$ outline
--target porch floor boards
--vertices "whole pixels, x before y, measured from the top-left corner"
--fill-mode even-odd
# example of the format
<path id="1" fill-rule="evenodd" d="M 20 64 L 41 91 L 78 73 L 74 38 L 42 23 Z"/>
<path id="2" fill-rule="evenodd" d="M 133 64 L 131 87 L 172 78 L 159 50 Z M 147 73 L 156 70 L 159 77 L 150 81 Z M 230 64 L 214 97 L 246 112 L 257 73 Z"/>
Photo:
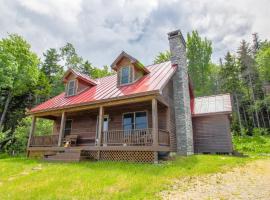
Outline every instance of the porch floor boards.
<path id="1" fill-rule="evenodd" d="M 72 147 L 67 147 L 69 148 L 61 147 L 30 147 L 29 146 L 28 151 L 60 151 L 58 152 L 69 150 L 88 151 L 130 151 L 171 151 L 169 146 L 156 146 L 158 147 L 150 146 L 99 146 L 76 146 Z"/>

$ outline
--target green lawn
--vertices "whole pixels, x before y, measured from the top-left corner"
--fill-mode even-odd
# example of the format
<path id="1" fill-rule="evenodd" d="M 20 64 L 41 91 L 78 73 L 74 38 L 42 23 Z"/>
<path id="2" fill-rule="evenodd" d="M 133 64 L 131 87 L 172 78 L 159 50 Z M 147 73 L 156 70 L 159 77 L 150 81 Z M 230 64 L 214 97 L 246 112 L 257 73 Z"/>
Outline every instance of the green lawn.
<path id="1" fill-rule="evenodd" d="M 207 155 L 199 155 L 187 157 L 179 157 L 174 161 L 168 161 L 164 163 L 155 165 L 149 164 L 140 164 L 117 162 L 93 162 L 69 163 L 48 163 L 41 161 L 28 159 L 21 157 L 13 158 L 0 155 L 0 200 L 10 199 L 14 200 L 19 199 L 27 200 L 28 199 L 106 199 L 157 199 L 156 194 L 160 191 L 167 188 L 172 183 L 174 178 L 185 176 L 206 174 L 228 169 L 251 160 L 251 158 L 243 158 L 227 156 Z"/>

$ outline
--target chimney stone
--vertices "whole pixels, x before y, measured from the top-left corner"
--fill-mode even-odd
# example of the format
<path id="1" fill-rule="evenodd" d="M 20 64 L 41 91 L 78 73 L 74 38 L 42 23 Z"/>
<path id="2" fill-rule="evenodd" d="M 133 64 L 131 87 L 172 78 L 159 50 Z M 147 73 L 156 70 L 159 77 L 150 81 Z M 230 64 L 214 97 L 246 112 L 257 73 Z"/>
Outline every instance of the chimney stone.
<path id="1" fill-rule="evenodd" d="M 178 30 L 168 33 L 168 38 L 170 47 L 171 57 L 171 64 L 178 67 L 175 74 L 173 77 L 174 104 L 175 114 L 176 135 L 177 143 L 177 153 L 181 155 L 192 155 L 194 152 L 193 139 L 192 120 L 191 115 L 190 100 L 189 85 L 187 64 L 186 49 L 186 44 L 182 34 L 180 30 Z"/>

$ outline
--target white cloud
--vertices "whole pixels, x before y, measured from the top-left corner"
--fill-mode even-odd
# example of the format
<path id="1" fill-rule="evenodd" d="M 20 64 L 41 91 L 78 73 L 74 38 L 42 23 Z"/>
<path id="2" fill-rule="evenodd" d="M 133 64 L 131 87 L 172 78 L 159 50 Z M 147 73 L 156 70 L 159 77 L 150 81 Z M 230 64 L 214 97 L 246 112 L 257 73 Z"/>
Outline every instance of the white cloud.
<path id="1" fill-rule="evenodd" d="M 269 8 L 270 2 L 266 0 L 257 1 L 253 0 L 226 0 L 228 1 L 217 0 L 213 1 L 207 0 L 198 1 L 194 0 L 185 1 L 177 0 L 170 1 L 162 0 L 149 0 L 145 1 L 125 0 L 106 1 L 92 0 L 78 0 L 74 1 L 70 0 L 29 0 L 25 1 L 21 0 L 14 1 L 2 0 L 0 7 L 0 37 L 6 37 L 7 33 L 17 33 L 23 35 L 32 46 L 33 50 L 41 56 L 44 51 L 51 47 L 61 47 L 67 42 L 73 43 L 77 50 L 85 59 L 89 59 L 94 65 L 99 66 L 110 64 L 120 51 L 125 50 L 146 64 L 150 64 L 157 53 L 168 49 L 167 32 L 180 27 L 184 35 L 192 30 L 197 29 L 201 35 L 213 40 L 214 53 L 213 57 L 215 61 L 229 50 L 235 50 L 241 39 L 246 39 L 251 40 L 251 34 L 257 31 L 262 38 L 270 38 L 270 26 L 267 26 L 270 15 Z"/>

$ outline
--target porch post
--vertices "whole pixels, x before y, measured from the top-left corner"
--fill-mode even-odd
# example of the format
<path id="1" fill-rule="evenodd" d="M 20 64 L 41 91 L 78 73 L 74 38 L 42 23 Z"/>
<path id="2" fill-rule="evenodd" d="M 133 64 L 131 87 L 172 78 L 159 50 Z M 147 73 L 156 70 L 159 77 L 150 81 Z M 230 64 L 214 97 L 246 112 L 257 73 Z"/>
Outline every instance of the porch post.
<path id="1" fill-rule="evenodd" d="M 157 149 L 158 145 L 158 115 L 157 100 L 158 99 L 154 98 L 152 100 L 152 129 L 153 145 L 154 149 Z M 154 162 L 157 163 L 158 161 L 158 153 L 156 150 L 154 153 Z"/>
<path id="2" fill-rule="evenodd" d="M 170 109 L 171 108 L 167 107 L 166 112 L 166 121 L 167 119 L 166 123 L 167 121 L 166 126 L 167 131 L 171 132 L 170 131 L 170 127 L 171 129 L 170 124 L 170 117 L 171 119 L 170 113 Z"/>
<path id="3" fill-rule="evenodd" d="M 62 113 L 61 120 L 60 128 L 58 142 L 58 146 L 60 147 L 62 143 L 62 139 L 64 134 L 65 123 L 66 119 L 65 121 L 66 115 L 67 114 L 63 111 Z"/>
<path id="4" fill-rule="evenodd" d="M 98 137 L 97 146 L 99 147 L 101 146 L 102 134 L 103 127 L 104 111 L 104 107 L 102 106 L 100 106 L 99 109 L 98 129 Z M 98 150 L 98 161 L 100 158 L 100 150 Z"/>
<path id="5" fill-rule="evenodd" d="M 31 139 L 35 132 L 36 122 L 36 116 L 32 116 L 32 121 L 30 130 L 29 135 L 27 146 L 28 149 L 30 147 Z M 29 151 L 27 151 L 27 156 L 29 156 Z"/>

